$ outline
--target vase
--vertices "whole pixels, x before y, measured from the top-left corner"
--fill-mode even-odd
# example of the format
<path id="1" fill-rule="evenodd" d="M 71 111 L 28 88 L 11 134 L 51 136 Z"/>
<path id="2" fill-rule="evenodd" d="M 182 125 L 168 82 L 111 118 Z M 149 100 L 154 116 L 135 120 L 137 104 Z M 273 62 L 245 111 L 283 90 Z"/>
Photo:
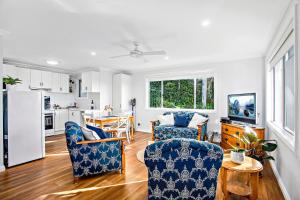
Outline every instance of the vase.
<path id="1" fill-rule="evenodd" d="M 231 161 L 237 164 L 242 164 L 245 160 L 245 151 L 241 152 L 239 152 L 231 151 Z"/>
<path id="2" fill-rule="evenodd" d="M 15 90 L 13 89 L 17 86 L 15 85 L 11 85 L 7 84 L 6 86 L 6 90 L 8 91 Z"/>

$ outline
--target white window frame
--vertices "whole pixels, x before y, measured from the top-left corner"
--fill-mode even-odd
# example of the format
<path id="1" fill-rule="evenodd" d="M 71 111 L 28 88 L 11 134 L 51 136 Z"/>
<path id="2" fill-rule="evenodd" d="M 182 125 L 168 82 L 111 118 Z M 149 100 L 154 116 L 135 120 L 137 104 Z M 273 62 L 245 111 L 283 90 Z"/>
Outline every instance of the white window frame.
<path id="1" fill-rule="evenodd" d="M 289 24 L 282 36 L 278 44 L 274 50 L 272 56 L 268 61 L 267 78 L 266 83 L 267 81 L 267 89 L 266 87 L 267 96 L 266 100 L 267 104 L 267 123 L 272 130 L 294 151 L 295 145 L 295 137 L 297 129 L 297 125 L 295 128 L 295 131 L 293 132 L 285 127 L 285 109 L 284 102 L 285 96 L 284 88 L 283 90 L 283 104 L 281 112 L 283 117 L 282 124 L 275 123 L 275 107 L 274 102 L 275 104 L 274 98 L 275 90 L 274 69 L 276 65 L 283 57 L 288 50 L 294 45 L 294 62 L 295 66 L 294 81 L 295 89 L 294 87 L 295 100 L 294 98 L 295 106 L 295 110 L 297 105 L 297 76 L 296 78 L 297 70 L 297 58 L 296 60 L 297 54 L 296 41 L 295 36 L 294 21 L 292 20 Z M 294 118 L 294 122 L 296 126 L 296 113 Z M 283 87 L 284 87 L 284 73 L 283 71 Z"/>
<path id="2" fill-rule="evenodd" d="M 196 72 L 192 74 L 188 73 L 181 73 L 181 75 L 176 74 L 178 73 L 174 73 L 162 74 L 152 75 L 146 78 L 146 84 L 145 93 L 146 91 L 145 109 L 149 110 L 162 111 L 192 111 L 204 113 L 216 113 L 217 111 L 217 74 L 211 71 L 202 71 L 200 72 Z M 161 107 L 156 108 L 150 107 L 150 95 L 149 97 L 150 82 L 155 81 L 179 80 L 184 79 L 201 79 L 210 78 L 213 77 L 214 79 L 214 109 L 194 109 L 174 108 L 164 108 L 163 105 L 163 87 L 162 89 L 161 96 L 162 96 L 161 101 Z M 194 98 L 196 98 L 195 91 L 194 89 Z M 161 84 L 162 88 L 164 84 Z M 194 104 L 196 103 L 194 100 Z M 195 80 L 194 83 L 195 85 Z"/>

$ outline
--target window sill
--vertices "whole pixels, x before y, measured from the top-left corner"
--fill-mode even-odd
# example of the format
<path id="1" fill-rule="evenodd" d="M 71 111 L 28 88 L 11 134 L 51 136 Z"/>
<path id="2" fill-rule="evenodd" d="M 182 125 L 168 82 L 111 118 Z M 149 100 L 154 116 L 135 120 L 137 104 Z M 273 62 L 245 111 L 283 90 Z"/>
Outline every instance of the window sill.
<path id="1" fill-rule="evenodd" d="M 212 110 L 202 109 L 184 109 L 168 108 L 151 108 L 147 107 L 144 109 L 151 111 L 163 111 L 165 112 L 170 111 L 174 112 L 178 111 L 182 111 L 197 112 L 205 114 L 217 113 L 216 109 Z"/>
<path id="2" fill-rule="evenodd" d="M 270 129 L 272 130 L 287 147 L 294 152 L 295 152 L 295 136 L 292 135 L 285 130 L 279 127 L 275 124 L 272 122 L 268 121 L 267 124 L 269 128 Z"/>

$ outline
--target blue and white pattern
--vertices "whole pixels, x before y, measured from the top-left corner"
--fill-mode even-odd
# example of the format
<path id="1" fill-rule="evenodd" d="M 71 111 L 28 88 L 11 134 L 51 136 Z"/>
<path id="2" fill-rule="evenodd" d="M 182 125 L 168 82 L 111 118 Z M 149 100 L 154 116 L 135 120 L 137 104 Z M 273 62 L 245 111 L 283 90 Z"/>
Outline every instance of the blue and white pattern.
<path id="1" fill-rule="evenodd" d="M 154 129 L 154 136 L 155 140 L 162 140 L 174 138 L 182 138 L 197 139 L 198 134 L 198 130 L 194 128 L 182 127 L 159 125 L 159 121 L 158 120 L 155 124 Z M 195 113 L 196 112 L 186 112 L 181 111 L 177 112 L 167 112 L 163 114 L 166 115 L 172 113 L 175 115 L 180 115 L 185 114 L 188 118 L 188 122 L 190 122 L 193 117 Z M 202 127 L 201 138 L 199 139 L 204 140 L 204 137 L 207 133 L 207 123 L 204 123 Z M 200 113 L 198 113 L 198 114 L 208 118 L 208 116 Z"/>
<path id="2" fill-rule="evenodd" d="M 119 141 L 106 142 L 85 144 L 77 144 L 77 142 L 83 141 L 83 134 L 80 128 L 76 123 L 72 122 L 67 122 L 65 125 L 66 129 L 65 131 L 66 135 L 68 151 L 69 151 L 70 157 L 72 164 L 74 177 L 79 177 L 97 174 L 105 172 L 110 171 L 120 170 L 122 167 L 121 163 L 122 159 L 121 154 L 121 142 Z"/>
<path id="3" fill-rule="evenodd" d="M 218 173 L 222 163 L 223 157 L 223 151 L 219 146 L 205 142 L 189 139 L 172 139 L 156 142 L 148 146 L 145 151 L 145 163 L 148 168 L 148 199 L 153 200 L 185 199 L 192 200 L 211 200 L 215 199 Z"/>

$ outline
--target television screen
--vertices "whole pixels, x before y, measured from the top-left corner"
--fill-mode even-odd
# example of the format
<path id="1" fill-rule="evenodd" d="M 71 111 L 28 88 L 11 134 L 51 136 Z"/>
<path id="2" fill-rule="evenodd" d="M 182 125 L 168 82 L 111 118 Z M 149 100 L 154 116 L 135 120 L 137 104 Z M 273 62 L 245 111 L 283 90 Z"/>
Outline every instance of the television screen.
<path id="1" fill-rule="evenodd" d="M 240 94 L 228 95 L 228 116 L 231 120 L 235 121 L 239 121 L 247 123 L 256 124 L 256 94 L 254 93 L 248 93 L 246 94 Z"/>

